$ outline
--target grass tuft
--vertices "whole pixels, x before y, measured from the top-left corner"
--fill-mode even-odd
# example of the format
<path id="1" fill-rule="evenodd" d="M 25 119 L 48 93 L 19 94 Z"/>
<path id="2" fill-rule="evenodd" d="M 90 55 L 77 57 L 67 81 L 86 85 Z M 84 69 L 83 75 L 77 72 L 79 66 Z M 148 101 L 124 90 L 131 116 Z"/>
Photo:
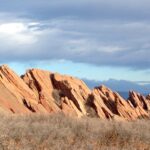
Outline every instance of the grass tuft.
<path id="1" fill-rule="evenodd" d="M 10 116 L 6 116 L 0 115 L 0 149 L 13 150 L 58 150 L 90 150 L 101 150 L 99 149 L 108 150 L 150 150 L 150 120 L 140 120 L 133 122 L 119 122 L 103 120 L 99 120 L 98 118 L 84 118 L 80 119 L 67 117 L 62 114 L 44 115 L 35 115 L 28 116 L 20 116 L 14 115 Z"/>

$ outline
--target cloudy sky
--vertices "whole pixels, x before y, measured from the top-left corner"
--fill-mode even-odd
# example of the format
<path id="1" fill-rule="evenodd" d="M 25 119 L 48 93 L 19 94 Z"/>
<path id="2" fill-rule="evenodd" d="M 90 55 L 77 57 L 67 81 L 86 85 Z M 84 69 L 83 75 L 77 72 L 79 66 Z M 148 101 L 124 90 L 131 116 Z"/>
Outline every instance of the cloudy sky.
<path id="1" fill-rule="evenodd" d="M 134 0 L 128 0 L 124 1 L 116 0 L 48 0 L 0 0 L 0 64 L 8 64 L 20 74 L 24 73 L 26 68 L 32 68 L 36 67 L 45 69 L 60 73 L 73 75 L 81 78 L 85 78 L 95 80 L 106 80 L 110 78 L 134 81 L 150 81 L 150 0 L 144 0 L 140 1 Z"/>

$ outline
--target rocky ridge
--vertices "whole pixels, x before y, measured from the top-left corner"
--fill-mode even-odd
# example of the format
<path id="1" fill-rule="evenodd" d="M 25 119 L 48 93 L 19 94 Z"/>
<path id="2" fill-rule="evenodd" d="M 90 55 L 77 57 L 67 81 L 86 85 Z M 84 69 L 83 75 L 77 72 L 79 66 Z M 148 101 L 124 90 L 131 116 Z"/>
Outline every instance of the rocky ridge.
<path id="1" fill-rule="evenodd" d="M 45 113 L 43 114 L 56 113 L 61 112 L 67 115 L 79 117 L 87 116 L 92 117 L 97 117 L 102 119 L 133 120 L 144 118 L 149 118 L 150 104 L 150 95 L 146 96 L 146 97 L 140 94 L 133 91 L 129 91 L 129 98 L 126 100 L 120 96 L 117 92 L 114 92 L 108 88 L 103 85 L 90 90 L 87 86 L 83 81 L 73 77 L 50 72 L 38 69 L 31 69 L 27 71 L 24 75 L 20 77 L 6 65 L 0 66 L 0 112 L 11 113 L 16 114 L 20 114 Z"/>

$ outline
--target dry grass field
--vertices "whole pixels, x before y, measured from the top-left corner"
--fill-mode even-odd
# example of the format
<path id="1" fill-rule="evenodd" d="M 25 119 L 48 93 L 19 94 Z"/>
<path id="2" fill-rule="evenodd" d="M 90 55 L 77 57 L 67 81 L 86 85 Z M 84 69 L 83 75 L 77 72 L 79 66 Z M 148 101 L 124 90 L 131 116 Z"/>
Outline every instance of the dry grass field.
<path id="1" fill-rule="evenodd" d="M 46 116 L 42 115 L 22 116 L 6 116 L 0 115 L 0 150 L 61 150 L 150 150 L 150 121 L 146 120 L 142 120 L 133 122 L 122 122 L 108 121 L 100 120 L 96 118 L 89 118 L 75 119 L 67 117 L 61 114 L 53 115 Z"/>

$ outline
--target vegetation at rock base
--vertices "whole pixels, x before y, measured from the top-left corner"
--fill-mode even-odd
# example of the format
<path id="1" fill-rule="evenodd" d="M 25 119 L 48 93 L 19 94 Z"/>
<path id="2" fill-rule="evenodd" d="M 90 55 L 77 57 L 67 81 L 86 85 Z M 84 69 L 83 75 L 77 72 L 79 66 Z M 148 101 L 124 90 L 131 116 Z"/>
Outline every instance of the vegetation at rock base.
<path id="1" fill-rule="evenodd" d="M 120 121 L 119 122 L 115 121 L 101 120 L 97 118 L 80 118 L 82 119 L 68 117 L 61 114 L 41 115 L 36 114 L 28 116 L 14 115 L 8 116 L 0 115 L 0 149 L 9 150 L 71 150 L 101 150 L 99 149 L 108 150 L 150 150 L 150 120 L 139 120 L 130 122 Z"/>

